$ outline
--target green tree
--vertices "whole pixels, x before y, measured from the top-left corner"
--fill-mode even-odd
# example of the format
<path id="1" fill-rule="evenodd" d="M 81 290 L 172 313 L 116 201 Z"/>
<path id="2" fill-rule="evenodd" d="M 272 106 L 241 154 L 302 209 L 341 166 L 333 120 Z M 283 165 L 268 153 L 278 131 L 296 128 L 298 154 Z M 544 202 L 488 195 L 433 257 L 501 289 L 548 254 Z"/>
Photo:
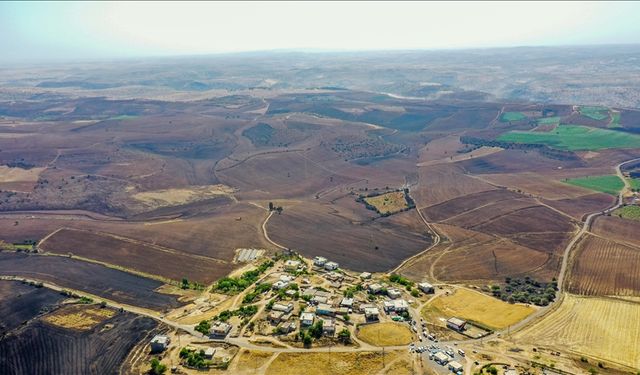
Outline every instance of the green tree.
<path id="1" fill-rule="evenodd" d="M 306 331 L 303 335 L 303 343 L 306 348 L 310 347 L 312 342 L 312 338 Z"/>
<path id="2" fill-rule="evenodd" d="M 162 364 L 157 358 L 153 358 L 150 363 L 151 369 L 149 373 L 153 375 L 161 375 L 165 373 L 166 371 L 166 365 Z"/>
<path id="3" fill-rule="evenodd" d="M 205 335 L 208 335 L 210 331 L 211 327 L 211 325 L 209 321 L 205 320 L 202 320 L 195 328 L 195 330 Z"/>
<path id="4" fill-rule="evenodd" d="M 338 334 L 338 340 L 344 344 L 350 344 L 351 342 L 351 334 L 349 330 L 345 328 L 343 328 Z"/>

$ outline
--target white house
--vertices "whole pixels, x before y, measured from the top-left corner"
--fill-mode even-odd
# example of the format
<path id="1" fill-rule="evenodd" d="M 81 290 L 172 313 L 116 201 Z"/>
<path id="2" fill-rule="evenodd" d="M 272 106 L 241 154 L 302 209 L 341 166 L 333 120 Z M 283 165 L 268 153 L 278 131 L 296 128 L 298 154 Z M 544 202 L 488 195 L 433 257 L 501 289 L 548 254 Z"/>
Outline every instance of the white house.
<path id="1" fill-rule="evenodd" d="M 394 288 L 391 288 L 387 289 L 387 294 L 390 298 L 395 299 L 399 298 L 401 297 L 401 293 L 398 289 Z"/>
<path id="2" fill-rule="evenodd" d="M 300 321 L 302 326 L 309 326 L 313 325 L 315 318 L 315 314 L 310 312 L 303 312 L 300 316 Z"/>
<path id="3" fill-rule="evenodd" d="M 278 302 L 280 303 L 276 303 L 272 306 L 272 310 L 275 311 L 279 311 L 285 313 L 290 313 L 293 309 L 293 303 L 290 302 L 286 304 L 284 303 Z"/>
<path id="4" fill-rule="evenodd" d="M 323 257 L 317 256 L 313 258 L 313 264 L 318 267 L 323 267 L 327 261 L 327 259 Z"/>
<path id="5" fill-rule="evenodd" d="M 273 289 L 278 290 L 286 288 L 289 284 L 289 282 L 285 282 L 285 281 L 280 280 L 276 282 L 272 285 L 272 287 Z"/>
<path id="6" fill-rule="evenodd" d="M 359 276 L 361 279 L 366 280 L 371 278 L 372 276 L 373 275 L 369 272 L 362 272 Z"/>
<path id="7" fill-rule="evenodd" d="M 324 264 L 325 271 L 326 270 L 331 271 L 335 270 L 339 268 L 339 264 L 335 262 L 331 261 L 330 261 Z"/>
<path id="8" fill-rule="evenodd" d="M 459 332 L 463 331 L 465 329 L 466 321 L 463 320 L 458 318 L 453 317 L 449 319 L 448 319 L 446 325 L 447 323 L 447 327 Z"/>
<path id="9" fill-rule="evenodd" d="M 297 260 L 291 260 L 292 259 L 285 261 L 285 262 L 284 266 L 287 271 L 297 271 L 301 264 L 301 262 Z"/>
<path id="10" fill-rule="evenodd" d="M 335 335 L 335 324 L 333 320 L 331 319 L 323 319 L 323 323 L 322 327 L 323 331 L 322 331 L 324 335 L 331 336 Z"/>
<path id="11" fill-rule="evenodd" d="M 448 367 L 452 372 L 457 373 L 462 372 L 464 368 L 462 364 L 461 364 L 456 361 L 451 361 L 450 363 L 449 361 Z"/>
<path id="12" fill-rule="evenodd" d="M 426 282 L 423 282 L 418 284 L 418 288 L 424 293 L 429 294 L 434 293 L 434 288 L 431 284 Z"/>
<path id="13" fill-rule="evenodd" d="M 379 312 L 378 308 L 374 307 L 366 307 L 364 310 L 364 312 L 366 320 L 371 321 L 380 319 L 379 318 Z"/>
<path id="14" fill-rule="evenodd" d="M 353 306 L 354 300 L 353 298 L 349 298 L 345 297 L 341 300 L 340 305 L 340 306 L 345 307 L 351 308 Z"/>
<path id="15" fill-rule="evenodd" d="M 226 337 L 227 333 L 228 334 L 232 327 L 231 325 L 225 322 L 224 322 L 217 321 L 212 324 L 210 332 L 211 336 L 222 337 Z"/>
<path id="16" fill-rule="evenodd" d="M 168 346 L 170 342 L 170 338 L 168 336 L 162 335 L 158 335 L 154 336 L 150 343 L 151 347 L 151 351 L 154 353 L 158 353 L 162 352 L 167 349 Z"/>
<path id="17" fill-rule="evenodd" d="M 370 284 L 368 287 L 368 291 L 373 294 L 377 294 L 378 293 L 382 290 L 382 286 L 380 284 L 374 283 L 375 284 Z"/>
<path id="18" fill-rule="evenodd" d="M 442 352 L 439 352 L 434 355 L 434 359 L 437 363 L 441 365 L 445 365 L 448 363 L 449 359 L 449 357 Z"/>

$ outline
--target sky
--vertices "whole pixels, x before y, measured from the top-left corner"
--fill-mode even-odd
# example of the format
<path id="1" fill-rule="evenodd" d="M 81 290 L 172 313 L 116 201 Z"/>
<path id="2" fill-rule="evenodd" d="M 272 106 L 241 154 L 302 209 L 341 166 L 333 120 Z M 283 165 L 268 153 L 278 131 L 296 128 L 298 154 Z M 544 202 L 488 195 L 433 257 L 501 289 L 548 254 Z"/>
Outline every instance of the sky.
<path id="1" fill-rule="evenodd" d="M 321 51 L 478 48 L 520 46 L 536 46 L 640 43 L 640 2 L 362 2 L 199 2 L 146 2 L 0 2 L 0 60 L 61 60 L 210 54 L 231 52 L 292 49 Z"/>

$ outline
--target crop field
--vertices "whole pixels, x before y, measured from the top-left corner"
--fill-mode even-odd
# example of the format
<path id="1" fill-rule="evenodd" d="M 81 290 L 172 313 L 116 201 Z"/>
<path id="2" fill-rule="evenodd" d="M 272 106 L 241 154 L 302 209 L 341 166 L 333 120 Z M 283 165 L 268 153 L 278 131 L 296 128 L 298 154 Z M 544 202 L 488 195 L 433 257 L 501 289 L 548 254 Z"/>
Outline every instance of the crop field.
<path id="1" fill-rule="evenodd" d="M 628 179 L 630 186 L 630 188 L 633 190 L 640 191 L 640 179 L 638 178 L 630 178 Z"/>
<path id="2" fill-rule="evenodd" d="M 581 188 L 567 185 L 555 179 L 546 176 L 540 173 L 530 172 L 522 172 L 520 173 L 509 173 L 483 174 L 481 178 L 495 184 L 513 189 L 517 189 L 526 194 L 530 194 L 552 200 L 577 198 L 591 193 L 592 192 Z"/>
<path id="3" fill-rule="evenodd" d="M 401 192 L 391 192 L 382 194 L 377 196 L 364 198 L 365 202 L 373 206 L 382 214 L 390 214 L 399 212 L 408 208 L 409 207 L 404 192 L 400 191 Z"/>
<path id="4" fill-rule="evenodd" d="M 609 118 L 609 112 L 608 108 L 604 107 L 594 106 L 581 106 L 579 109 L 580 114 L 589 118 L 600 121 Z"/>
<path id="5" fill-rule="evenodd" d="M 624 219 L 613 215 L 611 216 L 601 216 L 596 219 L 592 225 L 591 230 L 592 233 L 619 243 L 626 244 L 633 247 L 640 247 L 640 233 L 637 226 L 638 225 L 635 221 Z"/>
<path id="6" fill-rule="evenodd" d="M 0 256 L 0 275 L 24 277 L 53 283 L 61 287 L 79 290 L 101 297 L 106 298 L 122 303 L 158 310 L 177 307 L 181 305 L 174 296 L 166 295 L 154 292 L 163 283 L 99 265 L 65 257 L 18 254 L 2 252 Z"/>
<path id="7" fill-rule="evenodd" d="M 292 375 L 303 374 L 312 375 L 335 374 L 341 373 L 357 375 L 367 375 L 378 372 L 384 368 L 384 364 L 392 361 L 402 356 L 408 356 L 405 352 L 395 351 L 386 351 L 385 353 L 381 352 L 343 352 L 321 353 L 280 353 L 267 369 L 266 375 Z"/>
<path id="8" fill-rule="evenodd" d="M 0 325 L 0 337 L 6 333 L 20 326 L 23 322 L 28 321 L 38 315 L 54 309 L 65 297 L 55 292 L 45 288 L 38 288 L 15 281 L 3 281 L 0 281 L 0 315 L 2 318 Z"/>
<path id="9" fill-rule="evenodd" d="M 613 130 L 592 128 L 578 125 L 560 125 L 552 132 L 511 131 L 499 136 L 498 140 L 502 141 L 519 143 L 534 144 L 545 144 L 551 147 L 566 150 L 576 151 L 579 150 L 597 150 L 613 148 L 636 148 L 640 147 L 640 135 L 625 133 Z"/>
<path id="10" fill-rule="evenodd" d="M 324 256 L 339 263 L 342 267 L 363 271 L 383 271 L 393 268 L 404 259 L 425 249 L 431 243 L 431 239 L 424 225 L 420 220 L 418 214 L 413 210 L 371 220 L 371 211 L 353 201 L 354 209 L 343 206 L 307 202 L 285 207 L 282 213 L 271 218 L 267 227 L 270 236 L 274 241 L 293 249 L 308 257 Z"/>
<path id="11" fill-rule="evenodd" d="M 40 247 L 46 251 L 64 255 L 71 254 L 85 258 L 92 259 L 149 274 L 161 276 L 168 279 L 179 280 L 183 278 L 207 284 L 212 282 L 230 272 L 233 268 L 233 264 L 206 257 L 193 255 L 168 248 L 122 237 L 117 237 L 109 234 L 97 233 L 72 229 L 61 229 L 41 243 Z"/>
<path id="12" fill-rule="evenodd" d="M 579 178 L 575 178 L 569 179 L 565 182 L 574 186 L 578 186 L 592 190 L 609 194 L 613 195 L 617 195 L 624 186 L 623 181 L 616 175 L 606 175 L 604 176 L 590 176 Z"/>
<path id="13" fill-rule="evenodd" d="M 0 374 L 20 374 L 24 373 L 37 374 L 106 374 L 117 373 L 129 352 L 140 340 L 149 338 L 150 333 L 158 326 L 153 319 L 125 313 L 118 313 L 87 330 L 68 329 L 50 324 L 41 319 L 32 320 L 20 329 L 0 340 Z"/>
<path id="14" fill-rule="evenodd" d="M 605 298 L 581 297 L 568 294 L 564 298 L 559 308 L 546 316 L 540 321 L 513 335 L 515 342 L 527 342 L 539 347 L 547 347 L 593 358 L 599 361 L 609 361 L 636 369 L 640 367 L 640 304 Z"/>
<path id="15" fill-rule="evenodd" d="M 232 370 L 238 373 L 251 373 L 256 369 L 261 367 L 265 365 L 268 361 L 274 354 L 273 352 L 264 351 L 256 350 L 245 350 L 240 351 L 235 362 L 235 366 Z"/>
<path id="16" fill-rule="evenodd" d="M 562 118 L 558 116 L 553 116 L 551 117 L 546 117 L 537 119 L 536 122 L 540 125 L 559 125 L 560 122 Z"/>
<path id="17" fill-rule="evenodd" d="M 634 205 L 630 205 L 628 206 L 622 207 L 616 210 L 611 215 L 615 215 L 621 218 L 633 220 L 638 221 L 640 221 L 640 206 Z"/>
<path id="18" fill-rule="evenodd" d="M 519 121 L 526 119 L 527 117 L 524 113 L 520 112 L 505 112 L 500 116 L 500 121 L 504 122 Z"/>
<path id="19" fill-rule="evenodd" d="M 106 320 L 112 317 L 116 314 L 115 310 L 108 308 L 101 308 L 96 306 L 74 305 L 68 305 L 60 308 L 53 312 L 46 315 L 41 319 L 44 321 L 55 326 L 70 329 L 74 329 L 84 331 L 91 329 Z"/>
<path id="20" fill-rule="evenodd" d="M 389 322 L 385 323 L 376 323 L 359 326 L 357 332 L 357 337 L 361 340 L 369 344 L 377 346 L 396 346 L 409 344 L 412 341 L 413 335 L 407 325 L 393 322 Z"/>
<path id="21" fill-rule="evenodd" d="M 615 296 L 627 297 L 632 296 L 640 296 L 640 248 L 633 247 L 595 236 L 589 235 L 581 241 L 579 248 L 576 253 L 568 283 L 568 290 L 573 293 L 582 295 Z"/>
<path id="22" fill-rule="evenodd" d="M 465 170 L 456 164 L 441 164 L 422 167 L 418 169 L 419 179 L 419 184 L 416 189 L 412 190 L 412 195 L 418 204 L 418 208 L 430 206 L 447 201 L 451 199 L 467 195 L 495 189 L 495 187 L 487 183 L 465 175 Z"/>
<path id="23" fill-rule="evenodd" d="M 543 200 L 544 203 L 569 215 L 578 220 L 582 220 L 586 214 L 603 210 L 613 205 L 615 201 L 615 197 L 609 194 L 601 193 L 595 193 L 569 199 L 549 200 Z"/>
<path id="24" fill-rule="evenodd" d="M 451 317 L 456 317 L 478 323 L 495 330 L 505 328 L 514 324 L 522 320 L 535 311 L 534 308 L 518 304 L 511 304 L 475 291 L 460 288 L 451 294 L 438 297 L 427 305 L 425 307 L 422 312 L 423 316 L 431 321 L 441 318 L 447 319 Z"/>

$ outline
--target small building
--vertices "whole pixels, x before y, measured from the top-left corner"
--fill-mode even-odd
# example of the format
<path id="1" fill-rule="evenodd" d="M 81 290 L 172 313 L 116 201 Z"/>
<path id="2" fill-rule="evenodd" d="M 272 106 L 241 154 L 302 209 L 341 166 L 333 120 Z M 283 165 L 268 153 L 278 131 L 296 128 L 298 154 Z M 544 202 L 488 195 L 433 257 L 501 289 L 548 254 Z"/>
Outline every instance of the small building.
<path id="1" fill-rule="evenodd" d="M 366 280 L 371 279 L 372 275 L 370 272 L 362 272 L 359 276 L 362 280 Z"/>
<path id="2" fill-rule="evenodd" d="M 375 321 L 379 320 L 379 312 L 378 308 L 374 307 L 366 307 L 364 310 L 364 314 L 367 321 Z"/>
<path id="3" fill-rule="evenodd" d="M 335 311 L 333 307 L 331 305 L 322 303 L 317 306 L 316 310 L 316 314 L 320 315 L 324 315 L 331 316 L 335 315 Z"/>
<path id="4" fill-rule="evenodd" d="M 289 284 L 289 282 L 285 282 L 285 281 L 280 280 L 276 282 L 272 285 L 272 288 L 276 290 L 280 290 L 286 288 Z"/>
<path id="5" fill-rule="evenodd" d="M 267 320 L 271 323 L 275 325 L 279 324 L 282 320 L 282 319 L 285 314 L 284 312 L 280 311 L 271 311 L 268 315 Z"/>
<path id="6" fill-rule="evenodd" d="M 338 272 L 332 271 L 323 276 L 328 280 L 333 281 L 342 281 L 344 278 L 344 276 Z"/>
<path id="7" fill-rule="evenodd" d="M 215 348 L 209 347 L 205 350 L 204 355 L 206 359 L 212 359 L 215 354 L 216 350 Z"/>
<path id="8" fill-rule="evenodd" d="M 340 306 L 350 308 L 353 306 L 354 300 L 353 298 L 349 298 L 345 297 L 341 300 L 340 305 Z"/>
<path id="9" fill-rule="evenodd" d="M 383 301 L 383 310 L 387 313 L 395 311 L 395 305 L 393 301 Z"/>
<path id="10" fill-rule="evenodd" d="M 323 335 L 329 336 L 333 336 L 335 333 L 335 329 L 336 329 L 334 321 L 330 319 L 323 319 L 322 329 Z"/>
<path id="11" fill-rule="evenodd" d="M 447 327 L 456 331 L 460 332 L 464 331 L 466 325 L 466 321 L 463 320 L 458 318 L 453 317 L 447 320 Z"/>
<path id="12" fill-rule="evenodd" d="M 294 297 L 298 291 L 291 289 L 289 289 L 285 291 L 285 295 L 287 295 L 289 297 Z"/>
<path id="13" fill-rule="evenodd" d="M 291 275 L 286 274 L 282 274 L 281 276 L 280 274 L 279 280 L 285 282 L 289 283 L 290 282 L 294 280 L 294 277 Z"/>
<path id="14" fill-rule="evenodd" d="M 312 298 L 311 302 L 317 305 L 322 304 L 327 304 L 328 300 L 328 298 L 323 296 L 316 295 Z"/>
<path id="15" fill-rule="evenodd" d="M 278 302 L 273 305 L 271 309 L 273 310 L 271 311 L 277 311 L 279 312 L 288 313 L 292 311 L 294 307 L 292 302 L 286 303 Z"/>
<path id="16" fill-rule="evenodd" d="M 448 363 L 448 368 L 453 372 L 457 374 L 457 373 L 462 372 L 464 368 L 462 364 L 461 364 L 456 361 L 452 361 Z"/>
<path id="17" fill-rule="evenodd" d="M 387 289 L 387 294 L 390 298 L 395 299 L 400 298 L 402 294 L 401 293 L 398 289 L 394 288 L 391 288 Z"/>
<path id="18" fill-rule="evenodd" d="M 335 309 L 335 314 L 337 315 L 341 315 L 343 316 L 349 314 L 350 310 L 349 312 L 350 309 L 346 307 L 339 307 Z"/>
<path id="19" fill-rule="evenodd" d="M 327 259 L 323 257 L 317 256 L 315 258 L 314 256 L 313 262 L 314 266 L 320 267 L 324 267 L 325 263 L 327 263 Z"/>
<path id="20" fill-rule="evenodd" d="M 290 271 L 297 271 L 301 264 L 301 262 L 297 260 L 293 260 L 289 259 L 290 260 L 286 260 L 284 266 L 285 270 Z"/>
<path id="21" fill-rule="evenodd" d="M 442 352 L 437 352 L 433 357 L 435 361 L 439 364 L 444 366 L 445 365 L 449 362 L 449 357 L 445 354 Z"/>
<path id="22" fill-rule="evenodd" d="M 418 284 L 418 288 L 424 293 L 426 294 L 430 294 L 434 293 L 434 288 L 431 284 L 426 282 L 423 282 Z"/>
<path id="23" fill-rule="evenodd" d="M 296 328 L 296 324 L 293 322 L 290 321 L 283 323 L 280 327 L 283 332 L 285 333 L 289 333 L 295 331 Z"/>
<path id="24" fill-rule="evenodd" d="M 328 299 L 332 297 L 332 293 L 327 291 L 318 290 L 315 292 L 315 296 L 317 296 L 324 297 Z"/>
<path id="25" fill-rule="evenodd" d="M 158 353 L 162 352 L 167 349 L 167 348 L 170 343 L 170 339 L 168 336 L 164 335 L 157 335 L 152 338 L 152 339 L 150 343 L 152 353 Z"/>
<path id="26" fill-rule="evenodd" d="M 227 336 L 232 327 L 229 323 L 217 321 L 212 324 L 210 332 L 210 335 L 214 337 L 219 337 L 223 338 Z"/>
<path id="27" fill-rule="evenodd" d="M 324 265 L 325 270 L 330 271 L 331 271 L 335 270 L 339 268 L 339 264 L 335 262 L 331 261 L 327 262 Z"/>
<path id="28" fill-rule="evenodd" d="M 368 287 L 368 291 L 373 294 L 377 294 L 381 292 L 382 291 L 382 287 L 380 284 L 376 283 L 372 284 L 371 283 Z"/>
<path id="29" fill-rule="evenodd" d="M 407 301 L 403 299 L 393 300 L 394 310 L 396 312 L 401 312 L 408 311 L 409 305 Z"/>
<path id="30" fill-rule="evenodd" d="M 309 326 L 313 325 L 315 318 L 315 314 L 310 312 L 303 312 L 300 316 L 300 322 L 302 326 Z"/>

